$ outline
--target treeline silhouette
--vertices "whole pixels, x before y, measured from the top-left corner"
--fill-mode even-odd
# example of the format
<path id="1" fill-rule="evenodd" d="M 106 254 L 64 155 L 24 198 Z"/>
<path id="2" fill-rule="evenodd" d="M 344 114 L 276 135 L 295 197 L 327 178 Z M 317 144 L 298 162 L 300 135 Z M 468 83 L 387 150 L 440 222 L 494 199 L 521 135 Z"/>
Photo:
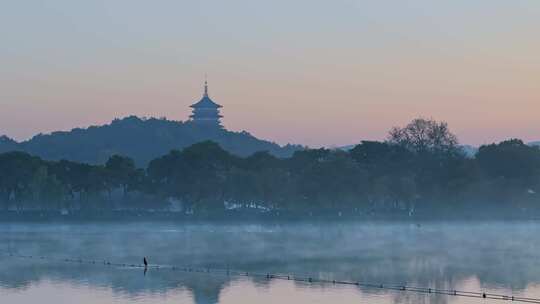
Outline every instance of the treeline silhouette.
<path id="1" fill-rule="evenodd" d="M 531 216 L 540 211 L 538 191 L 540 184 L 540 148 L 524 144 L 521 140 L 513 139 L 480 147 L 474 158 L 467 157 L 458 145 L 457 138 L 449 131 L 446 123 L 420 118 L 401 128 L 393 128 L 384 142 L 364 141 L 348 151 L 323 149 L 308 149 L 297 151 L 289 158 L 278 158 L 267 152 L 259 152 L 247 157 L 234 156 L 212 141 L 197 143 L 180 151 L 175 150 L 151 161 L 145 169 L 138 168 L 130 157 L 114 155 L 103 165 L 91 165 L 64 160 L 46 161 L 23 152 L 11 152 L 0 154 L 0 203 L 4 210 L 60 210 L 65 213 L 88 210 L 132 210 L 177 211 L 181 214 L 200 215 L 246 213 L 269 214 L 275 216 L 287 214 L 341 216 L 375 216 L 379 215 L 428 216 L 434 214 L 477 217 L 499 214 L 506 216 Z"/>
<path id="2" fill-rule="evenodd" d="M 5 136 L 0 137 L 0 152 L 21 151 L 49 160 L 67 160 L 92 164 L 104 164 L 112 155 L 122 155 L 131 157 L 138 166 L 147 166 L 149 161 L 166 153 L 173 149 L 182 149 L 196 143 L 206 140 L 214 141 L 227 151 L 233 154 L 241 156 L 248 156 L 258 151 L 266 151 L 278 157 L 290 157 L 295 151 L 304 148 L 296 145 L 289 145 L 281 146 L 275 143 L 257 138 L 247 132 L 233 132 L 223 128 L 202 126 L 189 122 L 173 121 L 162 118 L 141 118 L 134 116 L 130 116 L 120 119 L 115 119 L 109 124 L 84 128 L 78 128 L 64 132 L 54 132 L 50 134 L 39 134 L 27 141 L 17 142 Z"/>

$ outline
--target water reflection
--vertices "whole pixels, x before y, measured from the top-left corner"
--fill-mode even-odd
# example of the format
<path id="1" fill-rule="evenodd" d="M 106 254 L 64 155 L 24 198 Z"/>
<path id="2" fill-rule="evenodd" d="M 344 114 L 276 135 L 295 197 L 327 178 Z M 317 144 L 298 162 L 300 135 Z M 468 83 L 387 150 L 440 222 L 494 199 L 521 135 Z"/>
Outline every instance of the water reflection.
<path id="1" fill-rule="evenodd" d="M 536 295 L 539 288 L 534 287 L 540 280 L 540 272 L 537 268 L 540 240 L 535 237 L 540 224 L 534 222 L 520 223 L 426 223 L 422 224 L 373 222 L 368 223 L 289 223 L 256 225 L 246 224 L 185 224 L 163 223 L 83 224 L 0 224 L 0 246 L 2 251 L 40 256 L 64 257 L 115 261 L 130 264 L 139 264 L 143 256 L 148 256 L 151 263 L 170 265 L 192 265 L 196 267 L 229 268 L 252 272 L 295 273 L 318 278 L 383 283 L 405 284 L 443 289 L 485 289 L 508 293 Z M 151 269 L 145 274 L 143 269 L 119 268 L 112 266 L 65 263 L 34 259 L 5 258 L 0 267 L 0 290 L 25 290 L 43 281 L 64 282 L 94 288 L 110 288 L 113 293 L 134 299 L 180 291 L 188 292 L 195 303 L 224 303 L 227 294 L 232 294 L 234 288 L 239 289 L 274 290 L 278 284 L 289 284 L 309 294 L 316 294 L 320 290 L 340 290 L 331 286 L 307 286 L 303 283 L 277 282 L 263 278 L 242 278 Z M 421 295 L 355 287 L 357 297 L 366 297 L 387 303 L 468 303 L 466 299 L 455 300 L 445 296 Z"/>

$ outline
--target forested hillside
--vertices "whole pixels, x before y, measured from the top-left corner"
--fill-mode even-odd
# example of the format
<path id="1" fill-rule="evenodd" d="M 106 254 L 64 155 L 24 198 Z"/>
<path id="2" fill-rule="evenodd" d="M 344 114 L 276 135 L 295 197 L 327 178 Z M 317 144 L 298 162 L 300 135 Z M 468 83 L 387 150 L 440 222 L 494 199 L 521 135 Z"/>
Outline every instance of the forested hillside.
<path id="1" fill-rule="evenodd" d="M 0 140 L 0 152 L 23 151 L 47 160 L 67 160 L 92 164 L 103 164 L 113 155 L 122 155 L 131 157 L 138 166 L 146 166 L 150 160 L 165 154 L 174 149 L 181 149 L 201 141 L 210 140 L 217 143 L 230 153 L 240 156 L 247 156 L 259 151 L 266 151 L 278 157 L 288 157 L 303 147 L 293 145 L 281 146 L 271 142 L 258 139 L 246 132 L 233 132 L 218 128 L 201 127 L 190 123 L 179 122 L 162 119 L 143 119 L 132 116 L 122 119 L 115 120 L 110 124 L 99 126 L 94 126 L 84 129 L 79 128 L 66 132 L 55 132 L 51 134 L 40 134 L 27 141 L 18 143 L 4 136 Z"/>

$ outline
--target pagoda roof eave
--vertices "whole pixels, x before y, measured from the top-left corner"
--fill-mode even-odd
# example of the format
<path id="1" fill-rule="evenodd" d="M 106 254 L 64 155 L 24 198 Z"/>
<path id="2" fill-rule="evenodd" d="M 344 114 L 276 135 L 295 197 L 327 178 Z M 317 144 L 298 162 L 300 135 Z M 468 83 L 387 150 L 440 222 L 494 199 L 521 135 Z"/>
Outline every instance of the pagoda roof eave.
<path id="1" fill-rule="evenodd" d="M 215 106 L 212 106 L 200 105 L 197 103 L 195 104 L 193 104 L 188 107 L 193 108 L 220 108 L 224 107 L 218 104 L 215 104 Z"/>
<path id="2" fill-rule="evenodd" d="M 211 100 L 208 96 L 204 96 L 200 101 L 194 104 L 190 105 L 191 108 L 222 108 L 222 106 L 218 104 Z"/>

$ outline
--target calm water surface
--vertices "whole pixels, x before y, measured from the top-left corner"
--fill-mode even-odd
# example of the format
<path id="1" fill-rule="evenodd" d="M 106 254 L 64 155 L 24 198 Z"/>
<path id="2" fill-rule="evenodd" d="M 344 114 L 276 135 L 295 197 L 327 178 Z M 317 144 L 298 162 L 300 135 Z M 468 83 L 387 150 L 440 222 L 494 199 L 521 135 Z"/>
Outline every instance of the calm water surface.
<path id="1" fill-rule="evenodd" d="M 396 223 L 385 222 L 343 223 L 221 224 L 194 223 L 186 224 L 142 222 L 138 223 L 52 224 L 28 224 L 20 223 L 0 224 L 0 249 L 3 261 L 0 265 L 0 303 L 223 303 L 490 303 L 485 300 L 374 289 L 351 286 L 337 286 L 251 278 L 150 269 L 145 275 L 142 269 L 60 262 L 60 258 L 77 258 L 124 263 L 141 263 L 142 256 L 148 256 L 152 264 L 221 268 L 229 267 L 237 270 L 266 273 L 300 274 L 318 278 L 392 284 L 404 284 L 437 288 L 492 292 L 518 296 L 540 297 L 540 222 L 493 222 L 471 223 L 462 222 Z M 57 260 L 25 259 L 6 256 L 9 253 L 53 257 Z"/>

